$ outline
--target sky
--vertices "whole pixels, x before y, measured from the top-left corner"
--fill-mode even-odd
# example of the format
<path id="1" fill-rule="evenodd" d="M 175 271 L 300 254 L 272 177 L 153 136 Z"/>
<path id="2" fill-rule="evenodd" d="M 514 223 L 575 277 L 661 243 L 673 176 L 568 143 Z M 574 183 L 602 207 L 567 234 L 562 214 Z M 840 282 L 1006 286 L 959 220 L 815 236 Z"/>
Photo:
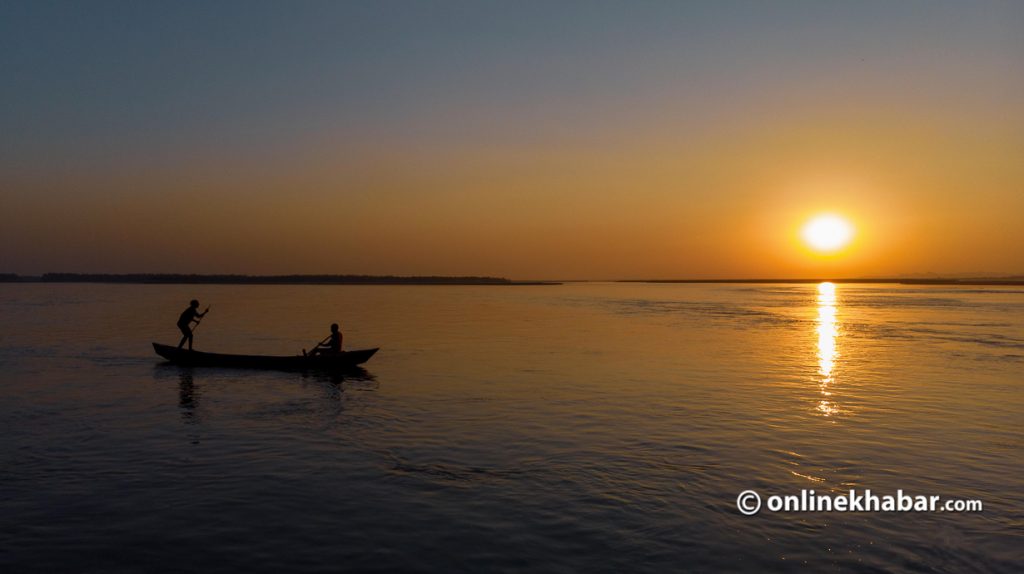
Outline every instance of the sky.
<path id="1" fill-rule="evenodd" d="M 1024 274 L 1024 2 L 607 2 L 603 1 L 63 2 L 5 0 L 0 6 L 0 272 L 170 273 L 488 275 L 525 279 L 759 278 L 849 277 L 971 273 Z M 844 217 L 854 228 L 852 242 L 836 252 L 819 254 L 801 240 L 801 225 L 826 211 Z"/>

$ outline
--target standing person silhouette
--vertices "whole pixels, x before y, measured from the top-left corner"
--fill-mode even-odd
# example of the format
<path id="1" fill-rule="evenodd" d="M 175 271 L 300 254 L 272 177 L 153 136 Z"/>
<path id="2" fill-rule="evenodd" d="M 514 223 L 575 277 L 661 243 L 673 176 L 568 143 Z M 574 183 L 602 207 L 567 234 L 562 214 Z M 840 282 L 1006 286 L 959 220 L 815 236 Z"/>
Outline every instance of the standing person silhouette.
<path id="1" fill-rule="evenodd" d="M 183 336 L 178 346 L 179 350 L 187 340 L 190 352 L 192 350 L 193 340 L 193 333 L 191 325 L 194 321 L 197 325 L 199 320 L 207 314 L 209 310 L 209 306 L 201 314 L 197 311 L 199 304 L 199 300 L 192 300 L 188 308 L 182 312 L 176 324 L 183 334 Z"/>
<path id="2" fill-rule="evenodd" d="M 337 323 L 333 323 L 330 328 L 331 329 L 331 333 L 329 337 L 317 345 L 310 353 L 312 356 L 330 353 L 340 353 L 341 351 L 343 336 L 339 329 L 339 325 Z"/>

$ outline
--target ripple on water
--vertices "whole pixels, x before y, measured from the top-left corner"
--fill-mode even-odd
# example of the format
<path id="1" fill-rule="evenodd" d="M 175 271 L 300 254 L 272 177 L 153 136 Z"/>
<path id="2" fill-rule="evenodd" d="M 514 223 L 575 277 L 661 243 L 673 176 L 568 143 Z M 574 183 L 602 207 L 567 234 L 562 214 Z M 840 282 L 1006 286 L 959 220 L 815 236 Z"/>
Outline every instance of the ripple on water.
<path id="1" fill-rule="evenodd" d="M 829 298 L 815 286 L 579 285 L 527 289 L 306 286 L 215 286 L 201 298 L 216 300 L 221 322 L 204 326 L 202 345 L 232 349 L 307 346 L 309 331 L 329 317 L 343 318 L 348 339 L 384 347 L 358 377 L 179 368 L 158 364 L 147 342 L 173 336 L 173 317 L 193 286 L 37 286 L 0 289 L 1 379 L 0 567 L 8 571 L 334 571 L 693 571 L 1018 572 L 1022 413 L 1019 367 L 1024 343 L 1024 310 L 1017 290 L 971 290 L 837 285 Z M 983 514 L 738 514 L 734 498 L 745 489 L 786 496 L 804 489 L 839 493 L 851 488 L 982 499 Z M 58 323 L 75 329 L 58 350 L 48 338 Z M 11 328 L 31 315 L 40 321 L 30 329 Z"/>

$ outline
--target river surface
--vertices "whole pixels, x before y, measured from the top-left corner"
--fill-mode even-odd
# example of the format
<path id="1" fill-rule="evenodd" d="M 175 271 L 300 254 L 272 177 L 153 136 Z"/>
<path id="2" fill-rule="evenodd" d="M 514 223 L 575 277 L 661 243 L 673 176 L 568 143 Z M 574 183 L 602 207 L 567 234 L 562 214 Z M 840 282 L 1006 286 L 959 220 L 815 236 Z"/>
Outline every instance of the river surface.
<path id="1" fill-rule="evenodd" d="M 0 284 L 0 570 L 6 572 L 325 572 L 347 570 L 391 572 L 791 572 L 1024 572 L 1024 288 L 873 285 L 700 285 L 581 283 L 552 286 L 305 286 Z M 174 367 L 155 357 L 149 342 L 178 343 L 175 321 L 192 297 L 213 308 L 196 332 L 197 350 L 291 355 L 327 336 L 330 322 L 341 322 L 346 348 L 382 347 L 362 372 L 341 377 L 316 374 Z M 771 512 L 767 500 L 808 490 L 839 495 L 851 489 L 983 501 L 982 512 Z M 760 513 L 749 517 L 737 510 L 737 495 L 754 489 L 765 501 Z"/>

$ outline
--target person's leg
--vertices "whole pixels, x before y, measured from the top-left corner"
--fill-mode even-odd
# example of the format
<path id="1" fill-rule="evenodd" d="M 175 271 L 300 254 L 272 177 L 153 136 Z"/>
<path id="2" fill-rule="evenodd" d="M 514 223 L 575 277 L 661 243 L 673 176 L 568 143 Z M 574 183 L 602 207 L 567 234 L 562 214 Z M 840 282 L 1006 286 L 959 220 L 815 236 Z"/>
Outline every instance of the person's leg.
<path id="1" fill-rule="evenodd" d="M 183 334 L 183 336 L 178 344 L 178 348 L 181 349 L 187 340 L 190 342 L 190 350 L 191 348 L 191 331 L 186 327 L 179 325 L 179 329 Z"/>

